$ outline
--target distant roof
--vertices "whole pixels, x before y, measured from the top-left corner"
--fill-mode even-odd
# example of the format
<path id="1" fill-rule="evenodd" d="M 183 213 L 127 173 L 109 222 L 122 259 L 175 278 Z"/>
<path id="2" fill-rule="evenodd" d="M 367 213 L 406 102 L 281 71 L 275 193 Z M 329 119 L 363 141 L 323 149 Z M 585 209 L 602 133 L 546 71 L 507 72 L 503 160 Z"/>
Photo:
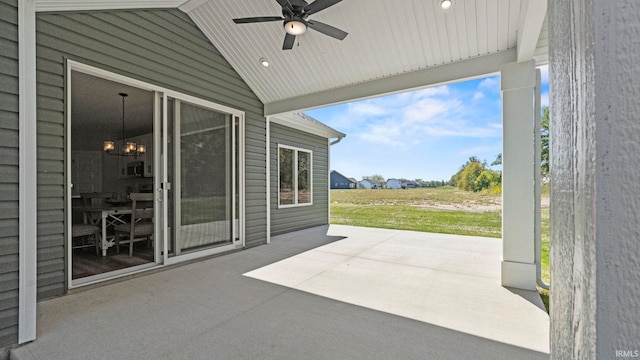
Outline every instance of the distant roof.
<path id="1" fill-rule="evenodd" d="M 357 180 L 356 179 L 347 177 L 341 173 L 335 170 L 332 170 L 331 173 L 335 173 L 345 178 L 354 183 L 357 183 Z"/>
<path id="2" fill-rule="evenodd" d="M 281 114 L 268 117 L 269 121 L 320 136 L 327 138 L 337 138 L 342 139 L 347 135 L 328 126 L 308 115 L 300 112 L 292 112 L 294 113 Z"/>

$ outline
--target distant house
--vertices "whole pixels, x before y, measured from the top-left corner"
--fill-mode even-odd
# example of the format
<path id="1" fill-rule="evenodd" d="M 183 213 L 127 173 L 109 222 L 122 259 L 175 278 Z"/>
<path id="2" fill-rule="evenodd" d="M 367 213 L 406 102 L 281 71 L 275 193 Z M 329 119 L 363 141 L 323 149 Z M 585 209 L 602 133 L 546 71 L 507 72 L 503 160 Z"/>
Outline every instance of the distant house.
<path id="1" fill-rule="evenodd" d="M 363 179 L 358 182 L 358 188 L 361 189 L 377 189 L 381 188 L 381 185 L 369 179 Z"/>
<path id="2" fill-rule="evenodd" d="M 357 186 L 357 182 L 354 178 L 349 178 L 338 172 L 333 169 L 330 173 L 330 189 L 355 189 Z"/>
<path id="3" fill-rule="evenodd" d="M 400 180 L 393 178 L 389 179 L 388 179 L 386 183 L 386 188 L 389 189 L 400 189 L 402 188 L 402 184 L 400 181 Z"/>
<path id="4" fill-rule="evenodd" d="M 402 183 L 402 188 L 405 189 L 411 188 L 415 188 L 419 187 L 417 183 L 411 180 L 408 180 Z"/>

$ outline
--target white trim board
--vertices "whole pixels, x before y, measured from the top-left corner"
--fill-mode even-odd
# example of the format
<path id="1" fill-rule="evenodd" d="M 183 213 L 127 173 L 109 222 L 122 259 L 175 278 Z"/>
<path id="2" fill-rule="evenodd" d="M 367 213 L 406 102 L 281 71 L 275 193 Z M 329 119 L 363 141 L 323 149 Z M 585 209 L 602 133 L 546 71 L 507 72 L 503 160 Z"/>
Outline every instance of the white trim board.
<path id="1" fill-rule="evenodd" d="M 264 104 L 264 116 L 275 115 L 295 111 L 299 111 L 371 98 L 440 85 L 459 82 L 489 76 L 499 73 L 501 65 L 516 62 L 516 49 L 433 67 L 425 69 L 339 88 L 326 90 Z"/>
<path id="2" fill-rule="evenodd" d="M 19 344 L 34 340 L 36 336 L 37 263 L 37 140 L 36 102 L 32 100 L 36 98 L 36 28 L 34 0 L 19 0 L 18 5 L 19 74 L 19 214 L 19 291 L 18 340 Z"/>
<path id="3" fill-rule="evenodd" d="M 32 0 L 35 4 L 35 12 L 63 11 L 78 11 L 101 10 L 135 9 L 164 8 L 178 8 L 186 2 L 185 0 L 105 0 L 77 0 L 73 1 L 67 0 Z"/>

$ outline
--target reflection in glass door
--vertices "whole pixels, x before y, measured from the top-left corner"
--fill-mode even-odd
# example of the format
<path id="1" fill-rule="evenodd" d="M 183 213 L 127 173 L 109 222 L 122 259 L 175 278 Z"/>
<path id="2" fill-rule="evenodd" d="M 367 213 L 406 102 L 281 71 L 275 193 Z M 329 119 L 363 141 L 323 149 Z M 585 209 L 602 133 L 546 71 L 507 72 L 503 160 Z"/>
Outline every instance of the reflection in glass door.
<path id="1" fill-rule="evenodd" d="M 236 121 L 232 115 L 176 99 L 169 98 L 167 102 L 167 169 L 168 181 L 171 185 L 168 192 L 168 257 L 174 257 L 219 246 L 233 244 L 236 235 L 237 203 L 236 197 L 237 159 Z"/>

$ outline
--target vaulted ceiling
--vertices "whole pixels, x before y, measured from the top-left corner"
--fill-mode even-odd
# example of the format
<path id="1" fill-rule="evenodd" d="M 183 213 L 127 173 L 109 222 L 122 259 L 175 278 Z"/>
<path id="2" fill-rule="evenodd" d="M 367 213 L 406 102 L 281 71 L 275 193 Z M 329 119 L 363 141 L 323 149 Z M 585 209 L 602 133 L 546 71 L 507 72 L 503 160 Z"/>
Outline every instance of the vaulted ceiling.
<path id="1" fill-rule="evenodd" d="M 285 33 L 281 21 L 236 25 L 231 19 L 245 17 L 282 15 L 281 7 L 276 0 L 158 0 L 98 1 L 36 0 L 37 11 L 177 7 L 189 15 L 252 89 L 265 105 L 265 115 L 287 112 L 492 74 L 498 72 L 501 64 L 534 59 L 538 65 L 547 64 L 546 0 L 453 0 L 454 7 L 448 11 L 440 10 L 439 0 L 344 0 L 309 17 L 347 31 L 349 35 L 342 42 L 310 29 L 298 38 L 292 50 L 283 51 L 282 46 Z M 271 66 L 262 67 L 260 58 L 267 58 Z"/>

